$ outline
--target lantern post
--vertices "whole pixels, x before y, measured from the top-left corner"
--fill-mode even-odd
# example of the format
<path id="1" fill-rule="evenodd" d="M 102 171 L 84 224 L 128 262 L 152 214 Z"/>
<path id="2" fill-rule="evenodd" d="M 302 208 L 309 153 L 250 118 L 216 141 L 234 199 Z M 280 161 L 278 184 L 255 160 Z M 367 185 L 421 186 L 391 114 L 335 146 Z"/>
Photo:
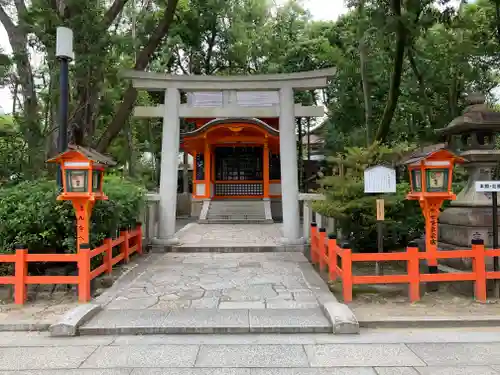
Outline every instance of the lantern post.
<path id="1" fill-rule="evenodd" d="M 62 182 L 63 190 L 56 200 L 67 200 L 71 201 L 75 210 L 77 225 L 76 231 L 77 241 L 77 250 L 79 251 L 81 246 L 90 244 L 90 220 L 95 202 L 98 200 L 106 200 L 109 198 L 102 192 L 104 170 L 108 166 L 112 166 L 116 164 L 113 160 L 101 154 L 94 150 L 88 149 L 78 146 L 69 145 L 68 150 L 47 161 L 50 162 L 59 163 L 62 174 Z"/>
<path id="2" fill-rule="evenodd" d="M 414 154 L 403 164 L 407 165 L 410 177 L 411 192 L 406 197 L 410 200 L 417 200 L 422 210 L 425 221 L 425 235 L 426 253 L 431 256 L 427 259 L 429 273 L 438 273 L 438 262 L 436 256 L 438 249 L 438 220 L 441 208 L 445 200 L 455 200 L 456 196 L 452 191 L 452 178 L 454 165 L 458 163 L 463 163 L 464 159 L 456 155 L 443 147 L 434 147 L 431 151 Z M 435 284 L 434 290 L 437 290 L 437 284 Z"/>

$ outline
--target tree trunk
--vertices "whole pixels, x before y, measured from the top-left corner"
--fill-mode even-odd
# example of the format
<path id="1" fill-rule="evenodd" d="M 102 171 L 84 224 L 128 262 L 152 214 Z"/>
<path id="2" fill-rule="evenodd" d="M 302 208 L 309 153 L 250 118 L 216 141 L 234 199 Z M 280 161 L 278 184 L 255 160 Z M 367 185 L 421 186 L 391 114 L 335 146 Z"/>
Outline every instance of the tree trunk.
<path id="1" fill-rule="evenodd" d="M 167 33 L 173 21 L 175 10 L 177 6 L 178 0 L 169 0 L 162 19 L 152 34 L 147 44 L 140 52 L 137 57 L 134 69 L 140 71 L 145 69 L 158 46 Z M 137 90 L 131 84 L 124 93 L 123 100 L 114 117 L 97 144 L 96 149 L 101 152 L 105 151 L 115 137 L 117 136 L 130 115 L 137 97 Z"/>
<path id="2" fill-rule="evenodd" d="M 391 9 L 397 22 L 396 27 L 396 45 L 395 52 L 392 75 L 391 76 L 389 93 L 385 108 L 375 137 L 375 141 L 386 142 L 390 130 L 390 126 L 394 115 L 400 93 L 400 89 L 407 35 L 407 31 L 401 19 L 401 0 L 391 0 Z"/>
<path id="3" fill-rule="evenodd" d="M 364 18 L 364 10 L 365 0 L 360 0 L 358 7 L 358 13 L 360 18 L 359 23 L 359 46 L 360 66 L 361 78 L 363 90 L 363 94 L 365 118 L 365 126 L 367 147 L 371 144 L 372 132 L 371 126 L 372 114 L 371 90 L 370 87 L 368 73 L 368 51 L 366 39 L 367 37 L 367 31 L 365 30 L 363 16 Z"/>
<path id="4" fill-rule="evenodd" d="M 420 99 L 423 100 L 423 109 L 424 119 L 427 125 L 432 126 L 434 122 L 434 116 L 427 97 L 424 78 L 417 65 L 415 60 L 414 51 L 411 47 L 407 49 L 407 54 L 411 68 L 417 80 L 419 89 Z"/>
<path id="5" fill-rule="evenodd" d="M 23 14 L 26 10 L 22 2 L 16 0 L 16 7 L 18 12 L 17 17 L 19 20 L 19 24 L 15 25 L 2 6 L 0 6 L 0 21 L 6 30 L 13 52 L 13 57 L 17 70 L 17 82 L 21 90 L 23 101 L 23 118 L 21 122 L 21 130 L 30 148 L 35 149 L 39 146 L 42 138 L 39 118 L 37 97 L 36 93 L 32 68 L 30 64 L 29 55 L 27 47 L 28 39 L 23 19 L 25 15 Z"/>

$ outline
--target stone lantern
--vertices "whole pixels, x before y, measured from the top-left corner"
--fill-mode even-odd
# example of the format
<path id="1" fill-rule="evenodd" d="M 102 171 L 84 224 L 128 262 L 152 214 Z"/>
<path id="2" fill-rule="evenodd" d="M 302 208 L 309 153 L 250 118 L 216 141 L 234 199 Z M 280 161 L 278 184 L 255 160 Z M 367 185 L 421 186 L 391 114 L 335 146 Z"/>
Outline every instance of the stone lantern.
<path id="1" fill-rule="evenodd" d="M 465 109 L 462 115 L 456 118 L 445 128 L 437 130 L 438 134 L 446 138 L 447 146 L 465 160 L 464 166 L 468 173 L 468 180 L 466 185 L 449 207 L 441 213 L 439 223 L 439 247 L 444 250 L 448 249 L 469 248 L 472 239 L 483 239 L 486 246 L 492 246 L 492 234 L 491 193 L 475 192 L 475 181 L 495 179 L 494 172 L 500 158 L 500 150 L 495 148 L 497 134 L 500 130 L 500 112 L 495 112 L 487 107 L 484 95 L 473 94 L 468 97 L 469 106 Z M 449 264 L 457 267 L 470 266 L 458 260 Z"/>

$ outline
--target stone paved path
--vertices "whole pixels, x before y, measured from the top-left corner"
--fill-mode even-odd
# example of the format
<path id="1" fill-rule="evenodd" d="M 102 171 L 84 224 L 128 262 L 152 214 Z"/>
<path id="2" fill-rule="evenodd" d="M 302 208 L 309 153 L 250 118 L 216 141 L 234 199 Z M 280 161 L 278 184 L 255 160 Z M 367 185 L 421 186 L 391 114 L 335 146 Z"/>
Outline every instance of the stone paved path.
<path id="1" fill-rule="evenodd" d="M 222 247 L 245 246 L 277 246 L 281 244 L 281 227 L 283 225 L 278 223 L 270 224 L 207 224 L 189 223 L 175 234 L 180 241 L 180 247 L 191 247 L 195 246 L 204 247 Z"/>
<path id="2" fill-rule="evenodd" d="M 267 332 L 271 331 L 306 332 L 331 332 L 331 325 L 321 308 L 318 296 L 326 294 L 330 301 L 336 302 L 334 298 L 302 253 L 237 253 L 233 254 L 207 253 L 176 253 L 152 254 L 142 263 L 140 268 L 99 297 L 95 302 L 103 305 L 104 311 L 81 329 L 86 333 L 103 333 L 109 327 L 122 327 L 121 332 L 150 333 L 144 330 L 148 327 L 155 332 L 163 327 L 168 333 L 179 332 L 185 333 L 191 329 L 197 332 L 218 332 L 217 328 L 233 332 Z M 140 331 L 132 331 L 133 326 Z"/>
<path id="3" fill-rule="evenodd" d="M 365 330 L 359 335 L 298 334 L 288 335 L 188 335 L 112 336 L 84 336 L 69 338 L 51 338 L 39 333 L 0 333 L 0 375 L 500 375 L 500 327 L 488 327 L 487 329 L 377 330 Z"/>

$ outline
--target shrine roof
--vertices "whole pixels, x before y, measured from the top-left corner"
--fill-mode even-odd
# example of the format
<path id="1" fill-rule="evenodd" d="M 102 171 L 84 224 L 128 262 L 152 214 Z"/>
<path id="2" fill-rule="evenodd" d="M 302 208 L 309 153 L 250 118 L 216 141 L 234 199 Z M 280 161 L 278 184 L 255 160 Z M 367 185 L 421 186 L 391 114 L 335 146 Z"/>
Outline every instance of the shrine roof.
<path id="1" fill-rule="evenodd" d="M 400 163 L 401 164 L 405 165 L 417 163 L 425 159 L 431 158 L 432 156 L 436 155 L 441 152 L 445 153 L 454 158 L 459 163 L 464 161 L 464 159 L 458 156 L 453 152 L 447 148 L 445 142 L 437 144 L 426 146 L 419 149 L 410 153 L 405 157 L 404 156 Z"/>
<path id="2" fill-rule="evenodd" d="M 212 127 L 223 124 L 236 124 L 234 123 L 251 124 L 256 125 L 272 135 L 278 136 L 280 132 L 263 121 L 255 118 L 221 118 L 212 120 L 200 127 L 190 132 L 181 133 L 181 137 L 192 137 L 203 133 Z"/>
<path id="3" fill-rule="evenodd" d="M 63 159 L 64 155 L 71 151 L 76 152 L 83 156 L 91 161 L 101 164 L 109 166 L 115 166 L 117 163 L 111 158 L 107 156 L 102 154 L 95 150 L 90 148 L 85 148 L 81 146 L 75 145 L 68 145 L 68 150 L 48 160 L 47 162 L 55 162 L 59 160 Z"/>

